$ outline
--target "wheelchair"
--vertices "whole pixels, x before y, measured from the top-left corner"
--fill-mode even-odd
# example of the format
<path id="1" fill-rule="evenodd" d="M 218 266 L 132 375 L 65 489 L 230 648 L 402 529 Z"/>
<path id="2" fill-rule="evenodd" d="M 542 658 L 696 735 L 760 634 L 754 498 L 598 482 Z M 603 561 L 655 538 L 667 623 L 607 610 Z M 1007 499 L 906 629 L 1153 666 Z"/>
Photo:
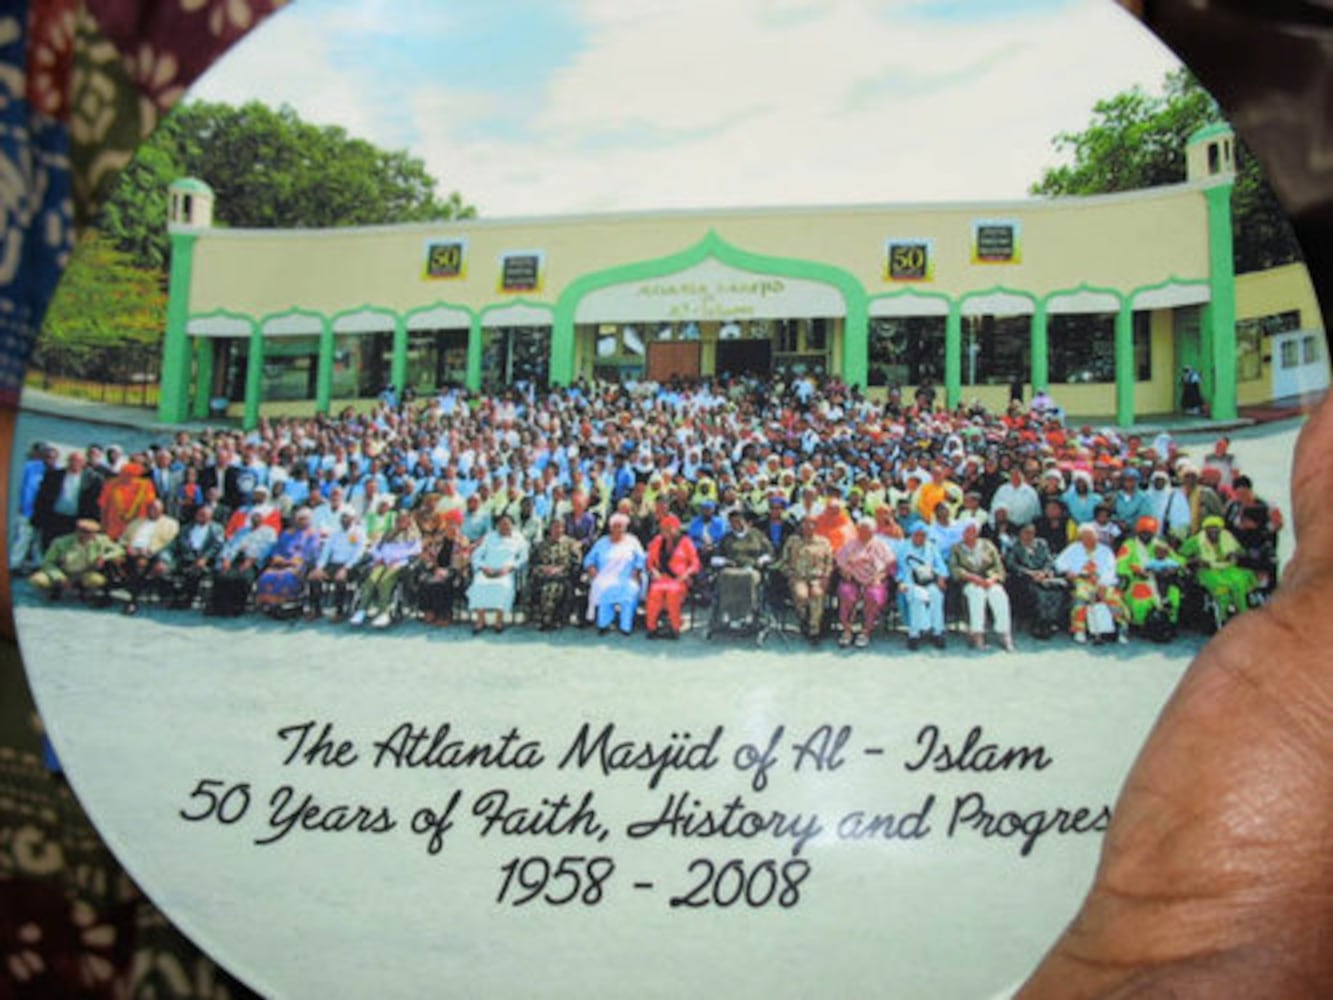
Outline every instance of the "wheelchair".
<path id="1" fill-rule="evenodd" d="M 724 616 L 722 608 L 723 591 L 731 589 L 726 580 L 727 573 L 742 568 L 727 564 L 707 566 L 700 578 L 700 585 L 696 589 L 708 602 L 708 617 L 703 636 L 708 641 L 718 634 L 753 638 L 757 646 L 762 646 L 770 634 L 777 634 L 785 643 L 788 638 L 782 626 L 780 604 L 782 589 L 786 582 L 770 561 L 753 567 L 759 574 L 754 599 L 744 613 L 734 618 Z"/>

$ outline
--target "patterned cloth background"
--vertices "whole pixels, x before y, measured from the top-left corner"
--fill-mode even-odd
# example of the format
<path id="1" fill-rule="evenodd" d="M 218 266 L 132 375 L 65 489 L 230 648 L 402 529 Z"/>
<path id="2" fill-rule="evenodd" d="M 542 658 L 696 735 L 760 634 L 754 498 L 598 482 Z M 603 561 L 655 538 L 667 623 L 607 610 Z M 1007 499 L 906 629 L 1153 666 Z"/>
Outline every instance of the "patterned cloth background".
<path id="1" fill-rule="evenodd" d="M 0 408 L 16 407 L 27 358 L 79 229 L 92 219 L 116 176 L 162 116 L 217 57 L 285 0 L 0 0 L 0 358 Z M 0 1000 L 12 998 L 228 998 L 251 995 L 185 939 L 140 893 L 100 840 L 65 782 L 44 766 L 40 730 L 12 639 L 0 644 Z M 8 476 L 8 441 L 1 457 Z M 12 410 L 4 422 L 12 436 Z"/>

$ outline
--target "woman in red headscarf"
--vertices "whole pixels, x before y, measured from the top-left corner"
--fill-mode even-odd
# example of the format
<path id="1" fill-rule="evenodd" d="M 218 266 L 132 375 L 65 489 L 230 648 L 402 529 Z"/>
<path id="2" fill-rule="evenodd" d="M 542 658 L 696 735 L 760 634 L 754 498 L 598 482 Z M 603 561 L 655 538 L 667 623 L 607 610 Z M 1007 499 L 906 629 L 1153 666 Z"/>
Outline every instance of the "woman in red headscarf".
<path id="1" fill-rule="evenodd" d="M 682 614 L 683 602 L 693 579 L 700 572 L 701 564 L 697 551 L 688 535 L 681 535 L 679 519 L 673 515 L 668 515 L 660 521 L 659 533 L 649 544 L 646 563 L 650 579 L 646 603 L 646 623 L 650 638 L 659 635 L 659 621 L 664 605 L 670 625 L 669 636 L 677 639 L 682 628 Z"/>

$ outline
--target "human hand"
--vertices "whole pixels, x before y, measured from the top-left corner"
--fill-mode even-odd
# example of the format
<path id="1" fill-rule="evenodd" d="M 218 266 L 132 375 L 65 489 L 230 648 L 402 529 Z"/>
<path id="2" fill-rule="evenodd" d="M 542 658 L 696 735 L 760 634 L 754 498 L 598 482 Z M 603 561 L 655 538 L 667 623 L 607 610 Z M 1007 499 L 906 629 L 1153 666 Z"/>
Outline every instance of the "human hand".
<path id="1" fill-rule="evenodd" d="M 1024 998 L 1108 996 L 1333 996 L 1333 860 L 1328 833 L 1333 821 L 1333 680 L 1326 651 L 1333 639 L 1333 520 L 1326 519 L 1326 498 L 1333 489 L 1333 399 L 1326 399 L 1301 433 L 1294 458 L 1293 515 L 1299 546 L 1272 602 L 1234 618 L 1198 655 L 1160 716 L 1121 791 L 1092 887 L 1078 914 L 1019 994 Z"/>

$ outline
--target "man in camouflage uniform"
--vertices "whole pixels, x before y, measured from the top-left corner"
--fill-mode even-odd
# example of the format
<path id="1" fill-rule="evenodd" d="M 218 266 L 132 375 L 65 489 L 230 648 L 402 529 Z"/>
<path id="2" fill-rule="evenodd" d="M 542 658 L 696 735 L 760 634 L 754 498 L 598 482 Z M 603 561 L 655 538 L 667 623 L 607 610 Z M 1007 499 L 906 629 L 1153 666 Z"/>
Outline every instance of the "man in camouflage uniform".
<path id="1" fill-rule="evenodd" d="M 124 550 L 103 533 L 99 522 L 89 519 L 78 519 L 74 533 L 61 536 L 53 541 L 44 558 L 40 568 L 29 578 L 32 586 L 52 600 L 57 599 L 66 588 L 74 588 L 82 596 L 104 601 L 109 572 L 124 556 Z"/>

